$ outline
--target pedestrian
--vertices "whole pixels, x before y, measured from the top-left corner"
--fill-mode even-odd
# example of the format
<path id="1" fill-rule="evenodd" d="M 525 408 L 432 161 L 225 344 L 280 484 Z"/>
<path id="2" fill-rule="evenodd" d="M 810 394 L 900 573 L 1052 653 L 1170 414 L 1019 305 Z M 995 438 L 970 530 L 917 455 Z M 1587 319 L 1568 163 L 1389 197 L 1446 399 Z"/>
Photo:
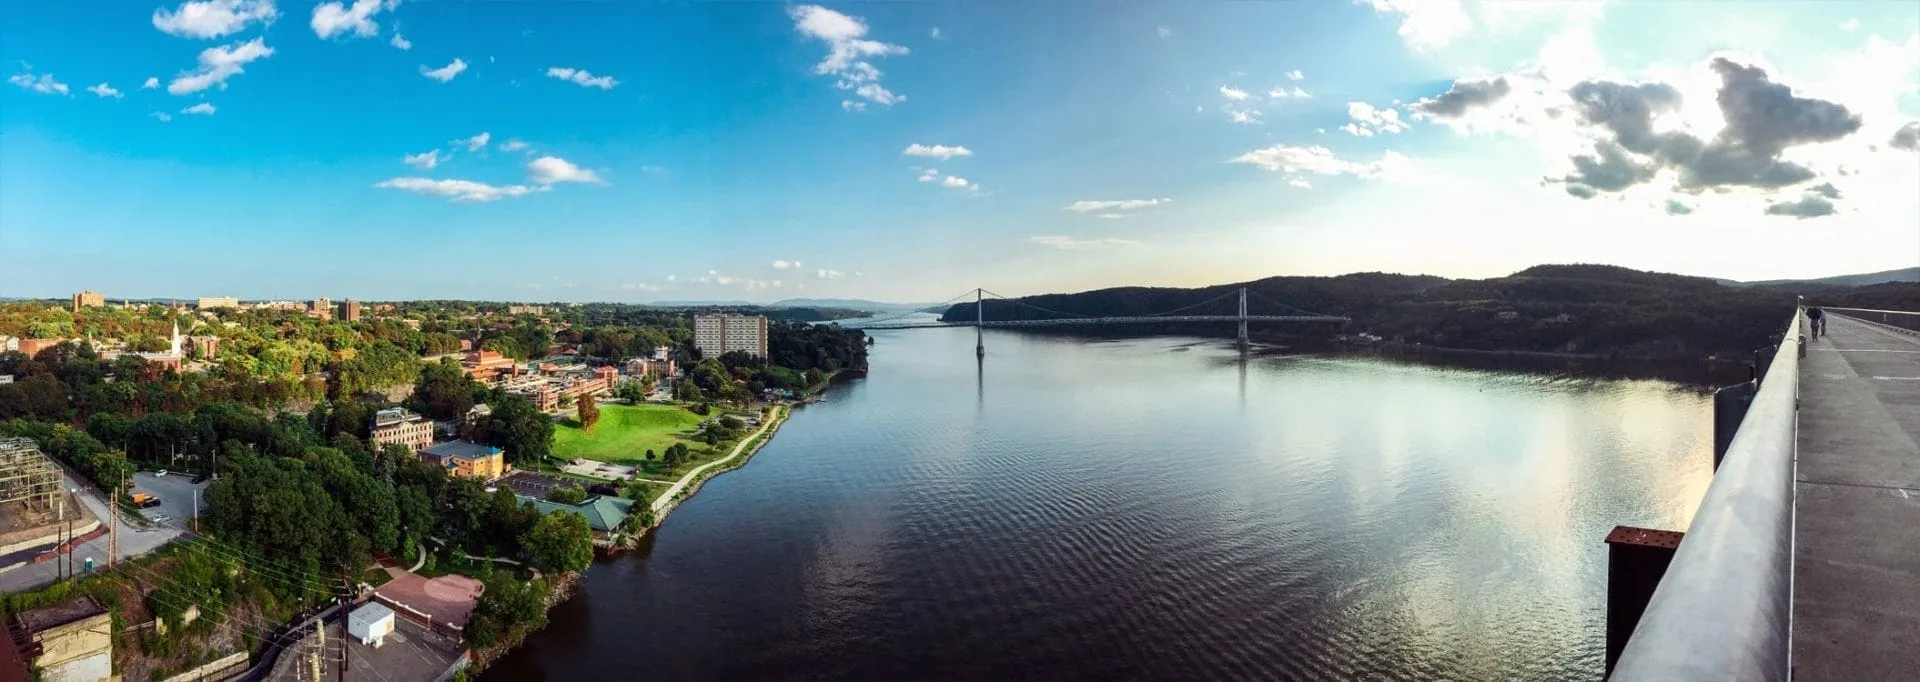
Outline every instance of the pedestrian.
<path id="1" fill-rule="evenodd" d="M 1826 318 L 1824 313 L 1819 307 L 1808 307 L 1806 312 L 1810 325 L 1811 337 L 1816 339 L 1825 334 L 1826 328 Z"/>

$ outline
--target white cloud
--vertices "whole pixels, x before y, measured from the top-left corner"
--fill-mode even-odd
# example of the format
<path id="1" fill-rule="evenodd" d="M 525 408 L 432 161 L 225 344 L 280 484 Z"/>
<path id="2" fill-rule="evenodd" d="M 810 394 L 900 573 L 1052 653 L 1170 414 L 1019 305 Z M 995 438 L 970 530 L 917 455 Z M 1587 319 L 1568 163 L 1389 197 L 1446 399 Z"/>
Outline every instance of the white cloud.
<path id="1" fill-rule="evenodd" d="M 159 79 L 156 77 L 148 77 L 142 85 L 142 89 L 155 89 L 159 87 Z"/>
<path id="2" fill-rule="evenodd" d="M 1221 85 L 1219 89 L 1220 94 L 1227 99 L 1235 101 L 1242 101 L 1248 99 L 1249 95 L 1246 91 L 1231 86 Z"/>
<path id="3" fill-rule="evenodd" d="M 817 74 L 836 76 L 835 88 L 847 90 L 873 103 L 888 106 L 904 101 L 906 97 L 894 93 L 877 83 L 883 73 L 870 63 L 867 58 L 909 54 L 908 47 L 867 39 L 868 27 L 861 19 L 815 5 L 802 5 L 791 9 L 789 13 L 798 33 L 828 43 L 830 53 L 814 67 Z M 867 102 L 844 100 L 841 107 L 847 111 L 865 111 Z"/>
<path id="4" fill-rule="evenodd" d="M 400 33 L 396 31 L 391 38 L 389 42 L 393 47 L 403 50 L 410 50 L 412 46 L 411 41 L 407 39 Z"/>
<path id="5" fill-rule="evenodd" d="M 798 261 L 776 260 L 770 265 L 775 269 L 781 270 L 792 269 L 797 269 L 801 267 L 801 263 Z"/>
<path id="6" fill-rule="evenodd" d="M 8 80 L 12 84 L 44 94 L 69 94 L 69 88 L 67 84 L 56 81 L 50 74 L 40 74 L 37 79 L 32 75 L 23 73 L 10 76 Z"/>
<path id="7" fill-rule="evenodd" d="M 103 82 L 89 87 L 88 86 L 87 91 L 91 92 L 102 98 L 110 97 L 117 98 L 121 98 L 124 96 L 122 92 L 112 87 L 107 83 Z"/>
<path id="8" fill-rule="evenodd" d="M 1295 69 L 1286 73 L 1286 77 L 1290 80 L 1295 81 L 1299 81 L 1304 79 L 1304 75 L 1301 70 Z"/>
<path id="9" fill-rule="evenodd" d="M 610 76 L 594 76 L 584 69 L 577 69 L 565 67 L 550 67 L 545 73 L 550 77 L 576 84 L 582 87 L 592 87 L 610 91 L 619 82 Z"/>
<path id="10" fill-rule="evenodd" d="M 932 158 L 947 160 L 957 156 L 965 156 L 969 157 L 974 155 L 972 151 L 964 146 L 928 145 L 913 143 L 902 152 L 903 155 Z"/>
<path id="11" fill-rule="evenodd" d="M 371 18 L 382 11 L 391 9 L 399 4 L 399 0 L 355 0 L 350 7 L 339 1 L 328 2 L 315 6 L 309 25 L 320 39 L 329 39 L 338 35 L 351 34 L 356 37 L 370 37 L 378 33 L 379 27 Z"/>
<path id="12" fill-rule="evenodd" d="M 1411 161 L 1396 152 L 1388 151 L 1379 162 L 1359 163 L 1337 158 L 1329 149 L 1319 146 L 1298 147 L 1279 144 L 1270 147 L 1253 150 L 1231 160 L 1231 162 L 1253 165 L 1267 170 L 1294 173 L 1304 172 L 1330 176 L 1349 175 L 1366 178 L 1388 178 L 1402 176 L 1411 170 Z"/>
<path id="13" fill-rule="evenodd" d="M 1857 18 L 1850 18 L 1839 24 L 1839 29 L 1844 32 L 1852 33 L 1858 30 L 1860 26 L 1860 20 Z"/>
<path id="14" fill-rule="evenodd" d="M 566 182 L 599 184 L 603 182 L 593 171 L 580 168 L 561 158 L 550 156 L 543 156 L 529 163 L 527 167 L 530 177 L 534 183 L 543 186 Z"/>
<path id="15" fill-rule="evenodd" d="M 273 0 L 196 0 L 183 3 L 171 12 L 165 8 L 156 9 L 151 16 L 152 25 L 163 32 L 176 36 L 206 39 L 216 38 L 240 31 L 253 23 L 269 23 L 278 16 Z"/>
<path id="16" fill-rule="evenodd" d="M 1098 218 L 1107 219 L 1121 219 L 1125 217 L 1125 214 L 1113 213 L 1103 213 L 1097 215 Z"/>
<path id="17" fill-rule="evenodd" d="M 1376 12 L 1398 13 L 1402 18 L 1398 32 L 1408 46 L 1418 52 L 1429 52 L 1445 46 L 1471 29 L 1472 23 L 1459 0 L 1354 0 L 1356 4 L 1369 3 Z"/>
<path id="18" fill-rule="evenodd" d="M 155 111 L 157 112 L 150 112 L 150 116 L 162 122 L 169 122 L 172 120 L 172 116 L 168 113 Z"/>
<path id="19" fill-rule="evenodd" d="M 1305 189 L 1311 189 L 1311 184 L 1304 178 L 1295 177 L 1288 180 L 1287 184 L 1294 187 Z"/>
<path id="20" fill-rule="evenodd" d="M 227 78 L 244 72 L 243 66 L 252 61 L 273 55 L 275 50 L 266 46 L 260 37 L 246 42 L 208 48 L 199 52 L 197 68 L 191 72 L 184 72 L 169 83 L 168 92 L 177 96 L 200 91 L 217 85 L 224 90 Z"/>
<path id="21" fill-rule="evenodd" d="M 930 32 L 930 37 L 935 40 L 941 40 L 943 37 L 940 27 L 934 25 Z"/>
<path id="22" fill-rule="evenodd" d="M 452 141 L 452 144 L 461 145 L 465 145 L 470 152 L 476 152 L 481 150 L 488 144 L 491 139 L 490 132 L 483 132 L 472 137 Z"/>
<path id="23" fill-rule="evenodd" d="M 930 168 L 923 171 L 918 177 L 919 182 L 930 182 L 938 179 L 939 175 L 938 169 Z"/>
<path id="24" fill-rule="evenodd" d="M 376 183 L 375 187 L 397 189 L 428 195 L 444 197 L 455 203 L 489 202 L 503 198 L 523 196 L 536 190 L 525 185 L 513 185 L 497 186 L 475 181 L 455 179 L 439 179 L 420 177 L 400 177 Z"/>
<path id="25" fill-rule="evenodd" d="M 1064 210 L 1085 213 L 1111 211 L 1129 211 L 1171 203 L 1172 199 L 1164 197 L 1147 199 L 1109 200 L 1080 200 L 1063 207 Z"/>
<path id="26" fill-rule="evenodd" d="M 1268 97 L 1271 99 L 1309 99 L 1313 96 L 1299 87 L 1285 88 L 1287 87 L 1277 87 L 1269 90 Z"/>
<path id="27" fill-rule="evenodd" d="M 977 189 L 977 185 L 962 177 L 949 175 L 942 178 L 941 181 L 942 186 L 951 188 L 968 189 Z"/>
<path id="28" fill-rule="evenodd" d="M 403 156 L 403 162 L 421 170 L 428 170 L 435 167 L 444 160 L 440 154 L 440 150 L 436 149 L 422 153 Z"/>
<path id="29" fill-rule="evenodd" d="M 424 76 L 445 83 L 451 80 L 466 69 L 467 65 L 462 59 L 456 58 L 446 66 L 436 69 L 430 69 L 424 65 L 419 66 L 420 73 Z"/>
<path id="30" fill-rule="evenodd" d="M 678 279 L 676 274 L 670 274 L 665 277 L 665 281 L 670 282 L 674 282 Z"/>
<path id="31" fill-rule="evenodd" d="M 1263 122 L 1260 118 L 1261 112 L 1254 110 L 1228 110 L 1231 122 L 1242 124 L 1259 124 Z"/>
<path id="32" fill-rule="evenodd" d="M 1348 102 L 1348 114 L 1354 121 L 1340 128 L 1353 135 L 1371 138 L 1377 133 L 1395 134 L 1406 131 L 1408 126 L 1395 109 L 1377 109 L 1365 102 Z"/>
<path id="33" fill-rule="evenodd" d="M 500 150 L 511 152 L 521 151 L 530 149 L 530 144 L 516 138 L 511 138 L 500 145 Z"/>
<path id="34" fill-rule="evenodd" d="M 1041 235 L 1030 237 L 1026 240 L 1028 243 L 1065 250 L 1083 250 L 1109 248 L 1133 247 L 1140 246 L 1141 242 L 1133 240 L 1110 238 L 1083 239 L 1059 235 Z"/>
<path id="35" fill-rule="evenodd" d="M 1170 39 L 1174 34 L 1173 32 L 1169 27 L 1161 26 L 1156 29 L 1157 36 L 1162 39 Z"/>
<path id="36" fill-rule="evenodd" d="M 840 271 L 829 269 L 819 269 L 814 272 L 815 279 L 832 280 L 841 278 L 846 274 Z"/>
<path id="37" fill-rule="evenodd" d="M 179 112 L 185 114 L 206 115 L 212 115 L 216 112 L 216 108 L 213 104 L 206 102 L 202 102 L 183 109 Z"/>

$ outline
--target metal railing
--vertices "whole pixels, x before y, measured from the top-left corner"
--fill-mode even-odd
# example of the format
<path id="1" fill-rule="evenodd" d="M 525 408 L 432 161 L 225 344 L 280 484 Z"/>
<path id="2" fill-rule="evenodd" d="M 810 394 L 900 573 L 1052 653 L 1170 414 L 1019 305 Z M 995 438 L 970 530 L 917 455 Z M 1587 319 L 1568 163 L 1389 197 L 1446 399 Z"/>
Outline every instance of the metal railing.
<path id="1" fill-rule="evenodd" d="M 1868 309 L 1823 307 L 1822 310 L 1835 312 L 1852 318 L 1899 328 L 1908 331 L 1920 331 L 1920 312 Z"/>
<path id="2" fill-rule="evenodd" d="M 1797 307 L 1783 339 L 1673 559 L 1621 655 L 1611 679 L 1619 680 L 1785 680 L 1789 675 L 1793 495 L 1798 373 L 1803 343 L 1803 309 Z"/>

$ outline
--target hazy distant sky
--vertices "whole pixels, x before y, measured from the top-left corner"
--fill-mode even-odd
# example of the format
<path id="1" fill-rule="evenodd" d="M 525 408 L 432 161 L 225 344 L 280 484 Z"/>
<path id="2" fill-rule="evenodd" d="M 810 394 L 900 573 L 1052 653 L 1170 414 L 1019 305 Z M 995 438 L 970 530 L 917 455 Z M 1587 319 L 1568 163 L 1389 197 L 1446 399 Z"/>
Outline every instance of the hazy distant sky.
<path id="1" fill-rule="evenodd" d="M 1920 4 L 1883 2 L 1036 2 L 863 2 L 818 6 L 769 2 L 194 2 L 6 2 L 0 35 L 0 295 L 197 296 L 619 300 L 845 297 L 934 301 L 980 286 L 1010 295 L 1129 284 L 1194 285 L 1269 276 L 1378 270 L 1482 278 L 1545 262 L 1591 262 L 1740 279 L 1817 276 L 1920 264 Z"/>

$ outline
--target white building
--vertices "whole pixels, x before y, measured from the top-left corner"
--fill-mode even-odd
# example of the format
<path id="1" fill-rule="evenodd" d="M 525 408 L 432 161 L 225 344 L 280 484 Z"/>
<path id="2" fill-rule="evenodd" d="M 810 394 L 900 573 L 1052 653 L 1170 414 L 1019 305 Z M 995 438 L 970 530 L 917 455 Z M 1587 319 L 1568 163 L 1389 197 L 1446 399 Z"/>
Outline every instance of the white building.
<path id="1" fill-rule="evenodd" d="M 763 316 L 748 316 L 721 314 L 695 314 L 694 342 L 704 357 L 717 357 L 731 351 L 744 351 L 759 357 L 767 356 L 767 319 Z"/>
<path id="2" fill-rule="evenodd" d="M 348 620 L 348 633 L 363 644 L 377 648 L 381 646 L 385 636 L 393 632 L 395 614 L 391 609 L 377 602 L 370 602 L 350 612 Z"/>

